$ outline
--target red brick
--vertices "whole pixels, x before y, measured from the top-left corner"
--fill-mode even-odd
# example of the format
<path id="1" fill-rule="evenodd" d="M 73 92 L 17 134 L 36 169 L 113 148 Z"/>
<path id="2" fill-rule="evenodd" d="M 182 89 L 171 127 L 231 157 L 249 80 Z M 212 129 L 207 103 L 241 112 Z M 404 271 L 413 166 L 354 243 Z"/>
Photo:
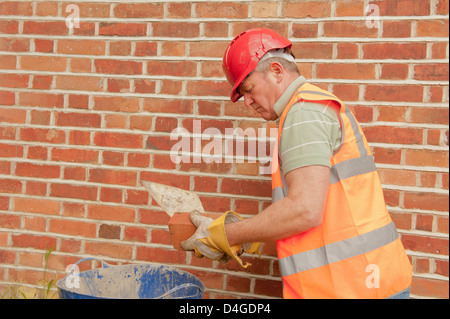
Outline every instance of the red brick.
<path id="1" fill-rule="evenodd" d="M 102 187 L 100 191 L 100 200 L 103 202 L 114 202 L 118 203 L 122 202 L 122 191 L 121 189 L 111 188 Z"/>
<path id="2" fill-rule="evenodd" d="M 56 78 L 56 89 L 71 90 L 94 91 L 102 91 L 104 87 L 103 79 L 100 77 L 81 76 L 67 75 L 57 75 Z"/>
<path id="3" fill-rule="evenodd" d="M 102 154 L 103 160 L 103 164 L 109 165 L 122 166 L 124 165 L 124 154 L 120 152 L 116 152 L 104 151 Z"/>
<path id="4" fill-rule="evenodd" d="M 373 38 L 377 37 L 378 33 L 378 28 L 368 28 L 365 21 L 353 21 L 349 22 L 345 21 L 335 21 L 331 22 L 325 22 L 323 28 L 325 37 L 359 37 L 368 38 L 372 37 Z"/>
<path id="5" fill-rule="evenodd" d="M 69 94 L 69 103 L 68 107 L 71 108 L 83 109 L 87 109 L 89 104 L 89 97 L 86 95 L 81 95 Z"/>
<path id="6" fill-rule="evenodd" d="M 411 293 L 418 296 L 425 296 L 438 298 L 449 299 L 449 294 L 448 281 L 418 277 L 413 277 L 413 280 L 411 288 Z"/>
<path id="7" fill-rule="evenodd" d="M 94 141 L 95 145 L 100 146 L 116 147 L 131 148 L 135 148 L 142 149 L 143 145 L 143 137 L 142 135 L 123 133 L 101 132 L 96 132 L 94 136 Z"/>
<path id="8" fill-rule="evenodd" d="M 245 195 L 256 196 L 264 196 L 271 197 L 271 186 L 269 182 L 262 181 L 256 180 L 246 180 L 230 179 L 226 178 L 222 179 L 221 192 L 225 193 Z"/>
<path id="9" fill-rule="evenodd" d="M 12 215 L 7 214 L 2 212 L 2 213 L 0 216 L 0 226 L 5 228 L 16 229 L 20 228 L 21 222 L 21 218 L 20 216 Z"/>
<path id="10" fill-rule="evenodd" d="M 381 78 L 384 79 L 399 80 L 403 80 L 407 79 L 408 75 L 408 65 L 404 64 L 384 64 L 382 65 Z"/>
<path id="11" fill-rule="evenodd" d="M 134 209 L 126 207 L 119 206 L 103 205 L 97 205 L 91 204 L 93 205 L 88 205 L 88 218 L 92 219 L 105 220 L 110 220 L 126 222 L 134 222 L 135 216 Z"/>
<path id="12" fill-rule="evenodd" d="M 367 85 L 364 98 L 368 101 L 374 100 L 375 101 L 393 101 L 416 102 L 422 102 L 423 96 L 423 87 L 414 85 L 403 86 L 385 85 Z"/>
<path id="13" fill-rule="evenodd" d="M 37 93 L 33 92 L 20 92 L 19 97 L 19 105 L 28 106 L 48 107 L 53 108 L 51 107 L 62 108 L 64 105 L 64 98 L 62 94 Z"/>
<path id="14" fill-rule="evenodd" d="M 429 166 L 444 167 L 448 167 L 449 163 L 449 153 L 445 151 L 426 150 L 420 149 L 422 150 L 407 149 L 405 152 L 405 165 Z"/>
<path id="15" fill-rule="evenodd" d="M 145 41 L 147 42 L 136 42 L 135 53 L 133 53 L 137 56 L 155 56 L 157 53 L 157 42 L 149 42 Z M 147 61 L 150 62 L 152 61 Z"/>
<path id="16" fill-rule="evenodd" d="M 448 37 L 449 35 L 449 23 L 448 19 L 444 20 L 431 20 L 417 21 L 417 31 L 416 36 L 421 37 Z"/>
<path id="17" fill-rule="evenodd" d="M 60 144 L 65 142 L 65 132 L 57 130 L 50 129 L 28 128 L 21 128 L 20 133 L 20 139 L 26 141 L 34 141 L 48 143 L 56 143 Z"/>
<path id="18" fill-rule="evenodd" d="M 147 241 L 147 229 L 139 227 L 126 226 L 124 230 L 124 240 L 132 241 L 145 242 Z"/>
<path id="19" fill-rule="evenodd" d="M 309 43 L 305 42 L 305 43 L 298 44 L 294 43 L 292 47 L 293 52 L 296 58 L 301 59 L 331 59 L 333 54 L 333 45 L 329 43 Z"/>
<path id="20" fill-rule="evenodd" d="M 146 98 L 144 101 L 144 110 L 149 112 L 164 113 L 174 113 L 181 114 L 179 113 L 190 114 L 193 112 L 193 102 L 185 99 L 181 100 L 161 99 Z"/>
<path id="21" fill-rule="evenodd" d="M 439 211 L 444 211 L 448 210 L 449 204 L 449 200 L 448 195 L 443 194 L 425 193 L 413 193 L 405 192 L 404 204 L 405 208 L 412 209 L 434 210 Z"/>
<path id="22" fill-rule="evenodd" d="M 132 253 L 133 248 L 130 246 L 119 244 L 104 242 L 85 242 L 85 253 L 102 256 L 107 256 L 116 258 L 127 259 L 131 259 Z"/>
<path id="23" fill-rule="evenodd" d="M 155 262 L 163 263 L 178 264 L 184 264 L 186 259 L 186 252 L 182 251 L 171 251 L 163 248 L 147 247 L 137 247 L 136 254 L 136 259 L 139 260 Z"/>
<path id="24" fill-rule="evenodd" d="M 60 22 L 61 21 L 53 21 L 49 22 L 43 21 L 24 21 L 23 32 L 25 34 L 31 34 L 54 35 L 67 35 L 69 29 L 66 25 L 64 21 Z"/>
<path id="25" fill-rule="evenodd" d="M 160 3 L 154 3 L 156 4 L 149 3 L 145 3 L 125 4 L 117 4 L 114 9 L 114 16 L 118 18 L 164 18 L 164 4 Z"/>
<path id="26" fill-rule="evenodd" d="M 4 122 L 11 123 L 25 123 L 27 112 L 24 110 L 15 109 L 11 108 L 1 108 L 0 111 L 0 121 L 4 123 Z M 2 97 L 2 96 L 0 91 L 0 101 Z"/>
<path id="27" fill-rule="evenodd" d="M 105 111 L 122 112 L 139 112 L 139 98 L 115 97 L 109 97 L 99 96 L 94 98 L 94 109 L 99 110 Z"/>
<path id="28" fill-rule="evenodd" d="M 15 103 L 15 96 L 14 92 L 5 91 L 1 91 L 0 89 L 0 105 L 14 105 Z"/>
<path id="29" fill-rule="evenodd" d="M 146 36 L 147 25 L 143 23 L 111 23 L 101 22 L 99 26 L 99 35 L 104 35 L 111 36 L 115 35 L 122 36 Z"/>
<path id="30" fill-rule="evenodd" d="M 133 61 L 124 61 L 104 59 L 95 59 L 94 63 L 97 73 L 116 74 L 142 74 L 142 63 Z"/>
<path id="31" fill-rule="evenodd" d="M 416 229 L 426 231 L 432 231 L 433 217 L 432 215 L 418 214 L 416 217 Z"/>
<path id="32" fill-rule="evenodd" d="M 164 225 L 168 225 L 168 223 L 170 219 L 169 215 L 163 211 L 157 211 L 145 209 L 140 209 L 138 213 L 138 221 L 141 223 L 145 224 Z"/>
<path id="33" fill-rule="evenodd" d="M 29 77 L 28 75 L 8 74 L 0 74 L 0 86 L 2 87 L 17 88 L 27 88 L 28 86 Z"/>
<path id="34" fill-rule="evenodd" d="M 178 22 L 156 22 L 152 23 L 153 29 L 153 36 L 160 37 L 167 37 L 188 38 L 192 38 L 200 36 L 200 28 L 199 24 L 195 23 L 191 23 L 185 22 L 182 23 Z"/>
<path id="35" fill-rule="evenodd" d="M 171 236 L 169 232 L 167 230 L 163 229 L 152 229 L 151 232 L 151 241 L 152 243 L 163 244 L 171 244 Z"/>
<path id="36" fill-rule="evenodd" d="M 35 75 L 33 80 L 33 84 L 32 87 L 36 89 L 43 89 L 48 90 L 51 88 L 52 80 L 53 82 L 53 77 L 51 76 L 39 75 Z"/>
<path id="37" fill-rule="evenodd" d="M 398 44 L 390 43 L 370 43 L 368 44 L 363 44 L 362 46 L 364 59 L 397 59 L 401 60 L 408 59 L 424 59 L 426 56 L 426 43 L 402 43 Z"/>
<path id="38" fill-rule="evenodd" d="M 60 202 L 44 199 L 23 198 L 14 198 L 14 211 L 18 211 L 43 214 L 55 215 L 59 215 L 60 211 Z"/>
<path id="39" fill-rule="evenodd" d="M 167 17 L 170 18 L 189 18 L 191 15 L 191 3 L 168 3 L 167 13 Z"/>
<path id="40" fill-rule="evenodd" d="M 41 217 L 25 217 L 25 229 L 30 230 L 38 231 L 40 232 L 44 232 L 46 227 L 46 219 Z"/>
<path id="41" fill-rule="evenodd" d="M 145 149 L 163 150 L 167 150 L 167 151 L 171 150 L 173 146 L 176 142 L 173 140 L 171 140 L 169 136 L 149 136 L 146 141 Z"/>
<path id="42" fill-rule="evenodd" d="M 114 239 L 120 239 L 121 226 L 113 225 L 101 224 L 99 228 L 99 238 Z"/>
<path id="43" fill-rule="evenodd" d="M 60 167 L 55 165 L 41 165 L 29 163 L 16 163 L 16 175 L 19 176 L 37 177 L 46 178 L 60 178 Z"/>
<path id="44" fill-rule="evenodd" d="M 411 35 L 411 22 L 409 21 L 384 21 L 383 24 L 383 37 L 391 37 L 395 38 L 404 37 L 410 37 Z"/>
<path id="45" fill-rule="evenodd" d="M 328 63 L 317 63 L 316 70 L 317 78 L 322 78 L 345 79 L 373 79 L 375 76 L 375 66 L 372 64 L 350 64 Z"/>
<path id="46" fill-rule="evenodd" d="M 86 179 L 86 169 L 82 167 L 65 167 L 64 170 L 64 179 L 69 180 L 74 180 L 85 181 Z"/>
<path id="47" fill-rule="evenodd" d="M 265 295 L 280 298 L 282 297 L 282 290 L 283 286 L 282 281 L 273 280 L 257 279 L 255 281 L 254 292 L 257 294 Z"/>
<path id="48" fill-rule="evenodd" d="M 430 0 L 396 0 L 390 1 L 376 0 L 371 2 L 379 7 L 379 11 L 380 16 L 411 16 L 416 15 L 418 16 L 425 15 L 425 16 L 430 14 Z"/>
<path id="49" fill-rule="evenodd" d="M 148 167 L 148 166 L 150 162 L 150 156 L 149 154 L 129 153 L 128 156 L 128 162 L 127 160 L 128 166 L 139 167 Z"/>
<path id="50" fill-rule="evenodd" d="M 136 172 L 132 171 L 122 171 L 103 169 L 91 169 L 90 174 L 89 181 L 99 183 L 104 183 L 117 185 L 121 185 L 136 186 L 137 176 Z"/>
<path id="51" fill-rule="evenodd" d="M 283 2 L 282 11 L 282 16 L 289 18 L 304 18 L 311 17 L 309 18 L 329 17 L 331 14 L 331 2 L 327 1 L 311 1 L 305 2 Z"/>
<path id="52" fill-rule="evenodd" d="M 51 159 L 54 161 L 71 162 L 86 163 L 90 163 L 97 164 L 98 162 L 99 152 L 96 150 L 88 150 L 76 149 L 66 148 L 62 149 L 56 148 L 52 149 Z"/>
<path id="53" fill-rule="evenodd" d="M 126 196 L 125 203 L 135 205 L 148 205 L 148 194 L 146 191 L 132 190 L 127 190 L 126 192 Z"/>
<path id="54" fill-rule="evenodd" d="M 396 144 L 422 144 L 423 131 L 422 129 L 408 128 L 402 128 L 387 126 L 375 126 L 371 127 L 367 127 L 363 129 L 364 133 L 366 137 L 369 142 L 387 143 Z"/>
<path id="55" fill-rule="evenodd" d="M 424 65 L 416 65 L 414 68 L 414 79 L 418 80 L 431 81 L 448 81 L 449 77 L 449 64 L 429 64 Z"/>
<path id="56" fill-rule="evenodd" d="M 86 131 L 71 131 L 69 135 L 69 144 L 76 145 L 90 145 L 90 132 Z"/>
<path id="57" fill-rule="evenodd" d="M 5 1 L 1 3 L 0 4 L 0 15 L 6 15 L 25 16 L 31 16 L 32 14 L 32 7 L 30 2 Z"/>
<path id="58" fill-rule="evenodd" d="M 41 182 L 27 181 L 26 184 L 26 189 L 25 194 L 29 195 L 33 195 L 44 196 L 47 194 L 47 187 L 46 183 Z"/>
<path id="59" fill-rule="evenodd" d="M 19 145 L 12 145 L 0 143 L 0 157 L 22 157 L 23 155 L 23 147 Z"/>
<path id="60" fill-rule="evenodd" d="M 56 233 L 76 236 L 91 237 L 96 237 L 96 224 L 87 222 L 70 220 L 58 219 L 51 219 L 49 223 L 49 232 Z"/>
<path id="61" fill-rule="evenodd" d="M 167 62 L 163 61 L 147 61 L 147 73 L 154 75 L 160 75 L 183 76 L 195 76 L 197 71 L 196 72 L 197 67 L 195 62 L 190 62 L 182 61 L 184 62 L 170 61 Z"/>
<path id="62" fill-rule="evenodd" d="M 89 200 L 93 201 L 97 199 L 97 188 L 90 186 L 76 186 L 68 184 L 51 184 L 51 188 L 50 193 L 51 196 L 67 198 L 73 198 L 80 199 Z"/>
<path id="63" fill-rule="evenodd" d="M 28 52 L 30 49 L 30 43 L 28 39 L 21 39 L 5 38 L 1 38 L 0 41 L 0 48 L 2 51 L 17 52 Z"/>
<path id="64" fill-rule="evenodd" d="M 56 126 L 69 126 L 84 127 L 88 127 L 99 128 L 101 125 L 101 117 L 99 114 L 89 113 L 65 113 L 61 112 L 56 114 Z"/>
<path id="65" fill-rule="evenodd" d="M 95 55 L 104 55 L 105 53 L 106 41 L 90 40 L 59 40 L 57 50 L 58 53 L 69 54 L 74 54 Z"/>
<path id="66" fill-rule="evenodd" d="M 49 236 L 42 236 L 27 234 L 21 234 L 19 235 L 13 235 L 11 236 L 13 247 L 21 247 L 28 248 L 33 247 L 31 248 L 50 250 L 51 248 L 56 249 L 56 239 Z"/>

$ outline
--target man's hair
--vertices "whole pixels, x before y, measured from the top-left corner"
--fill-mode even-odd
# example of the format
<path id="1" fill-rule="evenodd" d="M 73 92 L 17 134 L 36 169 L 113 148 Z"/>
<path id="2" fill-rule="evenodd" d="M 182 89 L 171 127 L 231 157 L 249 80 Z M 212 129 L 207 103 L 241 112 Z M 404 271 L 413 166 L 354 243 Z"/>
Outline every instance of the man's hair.
<path id="1" fill-rule="evenodd" d="M 254 71 L 264 73 L 268 71 L 270 66 L 272 62 L 277 62 L 281 64 L 286 70 L 297 73 L 300 76 L 300 72 L 296 63 L 287 60 L 279 57 L 270 57 L 258 63 Z M 284 48 L 284 53 L 291 55 L 295 60 L 295 57 L 290 48 Z"/>

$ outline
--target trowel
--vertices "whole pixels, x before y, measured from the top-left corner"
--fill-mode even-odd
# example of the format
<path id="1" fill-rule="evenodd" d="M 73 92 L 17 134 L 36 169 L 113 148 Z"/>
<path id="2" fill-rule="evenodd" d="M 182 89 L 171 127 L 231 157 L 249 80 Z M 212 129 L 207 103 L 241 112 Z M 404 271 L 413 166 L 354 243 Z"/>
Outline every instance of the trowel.
<path id="1" fill-rule="evenodd" d="M 148 181 L 140 181 L 147 190 L 152 197 L 163 210 L 171 217 L 177 212 L 190 212 L 196 210 L 200 212 L 204 212 L 204 209 L 200 200 L 197 194 L 193 192 L 184 190 L 176 187 L 170 186 Z"/>

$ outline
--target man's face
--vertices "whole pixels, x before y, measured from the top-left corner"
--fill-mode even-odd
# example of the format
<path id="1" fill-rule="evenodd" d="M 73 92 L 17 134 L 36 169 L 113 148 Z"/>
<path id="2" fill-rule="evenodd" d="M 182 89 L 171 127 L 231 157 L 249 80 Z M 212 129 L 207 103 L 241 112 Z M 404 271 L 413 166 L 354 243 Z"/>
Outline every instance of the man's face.
<path id="1" fill-rule="evenodd" d="M 276 79 L 270 71 L 265 73 L 259 72 L 254 72 L 245 80 L 243 82 L 239 89 L 240 94 L 242 94 L 244 98 L 244 103 L 246 107 L 251 107 L 263 117 L 266 120 L 270 121 L 279 118 L 273 108 L 274 105 L 278 99 L 276 92 L 277 92 Z"/>

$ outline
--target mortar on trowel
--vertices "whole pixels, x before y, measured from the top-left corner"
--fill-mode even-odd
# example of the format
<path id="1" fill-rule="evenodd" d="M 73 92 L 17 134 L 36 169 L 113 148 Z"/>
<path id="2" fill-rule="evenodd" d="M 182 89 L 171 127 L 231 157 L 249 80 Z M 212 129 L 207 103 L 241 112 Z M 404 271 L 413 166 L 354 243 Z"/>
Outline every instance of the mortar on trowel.
<path id="1" fill-rule="evenodd" d="M 178 250 L 183 250 L 181 246 L 181 242 L 191 237 L 195 233 L 196 228 L 192 223 L 190 219 L 190 213 L 195 210 L 200 212 L 204 215 L 214 219 L 219 217 L 221 213 L 205 213 L 200 199 L 196 193 L 178 188 L 148 181 L 142 181 L 143 186 L 145 187 L 151 196 L 156 202 L 170 217 L 168 224 L 172 240 L 173 247 Z"/>

